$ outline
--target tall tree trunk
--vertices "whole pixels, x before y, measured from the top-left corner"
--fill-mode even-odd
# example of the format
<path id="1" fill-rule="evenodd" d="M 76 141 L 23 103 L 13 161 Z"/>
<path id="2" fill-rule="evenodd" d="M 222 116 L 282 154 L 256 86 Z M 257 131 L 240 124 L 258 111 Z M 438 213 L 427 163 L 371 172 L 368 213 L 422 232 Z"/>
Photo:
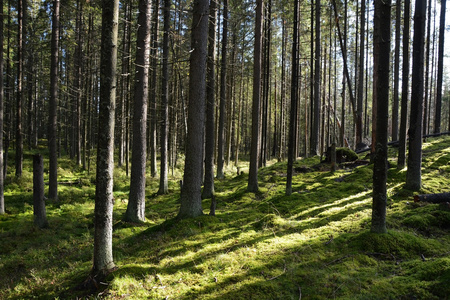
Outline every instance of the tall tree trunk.
<path id="1" fill-rule="evenodd" d="M 12 87 L 11 78 L 12 80 L 11 72 L 11 50 L 10 52 L 11 44 L 11 7 L 11 0 L 8 0 L 8 5 L 7 12 L 8 10 L 7 31 L 7 50 L 6 48 L 7 56 L 6 78 L 5 83 L 6 83 L 5 96 L 6 100 L 4 112 L 4 130 L 5 134 L 4 141 L 4 153 L 3 158 L 4 162 L 3 167 L 3 178 L 7 178 L 7 172 L 8 158 L 9 148 L 11 137 L 11 132 L 13 127 L 12 122 L 11 109 L 12 105 L 11 96 L 11 85 Z"/>
<path id="2" fill-rule="evenodd" d="M 291 101 L 290 120 L 289 133 L 288 156 L 287 172 L 286 191 L 286 195 L 292 195 L 292 188 L 293 166 L 295 159 L 296 153 L 294 152 L 296 141 L 297 114 L 298 90 L 298 58 L 297 54 L 298 44 L 298 25 L 299 19 L 298 14 L 299 0 L 295 0 L 294 5 L 293 33 L 292 56 L 292 68 L 291 91 Z"/>
<path id="3" fill-rule="evenodd" d="M 223 0 L 223 7 L 224 5 L 223 14 L 222 37 L 222 56 L 221 61 L 220 84 L 220 108 L 219 112 L 218 145 L 217 170 L 217 178 L 222 179 L 224 178 L 224 174 L 223 167 L 224 169 L 225 135 L 226 110 L 227 88 L 227 47 L 228 25 L 228 0 Z"/>
<path id="4" fill-rule="evenodd" d="M 399 100 L 399 81 L 400 65 L 399 61 L 400 57 L 400 35 L 401 23 L 400 25 L 401 19 L 401 0 L 396 0 L 396 8 L 395 31 L 395 55 L 394 53 L 395 58 L 394 67 L 394 86 L 393 96 L 392 119 L 392 140 L 397 142 L 398 138 L 398 122 Z"/>
<path id="5" fill-rule="evenodd" d="M 441 118 L 442 96 L 443 72 L 444 47 L 445 25 L 446 4 L 446 0 L 441 0 L 441 6 L 440 21 L 439 34 L 438 55 L 437 76 L 436 99 L 435 113 L 434 128 L 434 133 L 440 133 L 441 129 Z"/>
<path id="6" fill-rule="evenodd" d="M 149 107 L 150 113 L 150 134 L 149 139 L 151 176 L 156 178 L 157 172 L 157 104 L 157 79 L 158 61 L 157 59 L 159 43 L 158 41 L 159 15 L 159 0 L 153 0 L 153 5 L 151 43 L 152 44 L 150 52 L 151 66 L 151 79 L 149 99 L 150 103 Z"/>
<path id="7" fill-rule="evenodd" d="M 260 111 L 261 89 L 261 58 L 262 36 L 262 26 L 263 4 L 263 0 L 256 0 L 256 12 L 255 33 L 254 54 L 253 77 L 253 88 L 252 111 L 252 126 L 251 143 L 250 164 L 247 190 L 250 192 L 257 192 L 259 188 L 258 185 L 258 167 L 260 143 Z"/>
<path id="8" fill-rule="evenodd" d="M 100 83 L 99 126 L 101 129 L 98 134 L 96 188 L 94 216 L 95 214 L 94 229 L 94 254 L 92 274 L 103 276 L 110 272 L 115 266 L 113 261 L 112 244 L 113 214 L 113 207 L 114 203 L 113 192 L 114 146 L 115 101 L 116 95 L 116 76 L 117 54 L 118 16 L 119 4 L 119 0 L 102 0 L 102 7 L 101 64 Z"/>
<path id="9" fill-rule="evenodd" d="M 192 48 L 190 60 L 188 123 L 185 165 L 183 181 L 184 183 L 181 192 L 181 204 L 178 216 L 180 218 L 196 217 L 203 214 L 201 196 L 201 192 L 203 161 L 205 114 L 205 100 L 206 88 L 205 83 L 208 31 L 208 18 L 207 18 L 209 6 L 208 0 L 199 0 L 194 2 L 193 11 L 191 44 Z"/>
<path id="10" fill-rule="evenodd" d="M 169 53 L 169 40 L 170 18 L 170 14 L 171 0 L 164 0 L 164 22 L 163 29 L 162 70 L 161 102 L 161 120 L 160 145 L 161 149 L 160 156 L 160 181 L 158 194 L 164 194 L 168 193 L 168 142 L 169 120 L 168 102 L 169 98 L 169 89 L 168 85 L 169 81 L 169 67 L 168 63 Z"/>
<path id="11" fill-rule="evenodd" d="M 49 118 L 49 136 L 48 140 L 49 154 L 49 187 L 48 198 L 56 200 L 58 196 L 57 178 L 58 166 L 57 157 L 58 159 L 57 138 L 57 118 L 58 96 L 58 79 L 59 51 L 59 20 L 60 0 L 54 0 L 53 3 L 52 29 L 51 48 L 50 84 Z"/>
<path id="12" fill-rule="evenodd" d="M 125 216 L 126 220 L 132 222 L 141 222 L 145 221 L 145 200 L 146 170 L 147 122 L 149 79 L 150 47 L 151 0 L 139 0 L 138 9 L 139 7 L 138 25 L 135 66 L 135 86 L 133 112 L 133 134 L 131 175 L 129 200 Z"/>
<path id="13" fill-rule="evenodd" d="M 375 0 L 374 27 L 374 54 L 378 59 L 378 63 L 374 71 L 377 75 L 377 79 L 375 88 L 377 91 L 376 95 L 377 109 L 377 130 L 373 172 L 373 195 L 371 231 L 377 233 L 386 233 L 386 222 L 387 190 L 386 188 L 387 174 L 387 150 L 388 130 L 389 108 L 389 82 L 390 58 L 391 14 L 391 0 Z"/>
<path id="14" fill-rule="evenodd" d="M 405 0 L 404 9 L 404 15 L 403 38 L 403 55 L 402 78 L 401 115 L 400 125 L 399 140 L 398 158 L 397 169 L 403 169 L 405 165 L 406 147 L 407 114 L 408 108 L 409 84 L 409 68 L 410 47 L 409 43 L 410 29 L 410 0 Z"/>
<path id="15" fill-rule="evenodd" d="M 362 143 L 363 131 L 363 108 L 364 86 L 364 65 L 365 43 L 365 13 L 366 7 L 365 0 L 361 0 L 360 25 L 360 40 L 359 51 L 360 49 L 359 58 L 359 66 L 358 64 L 359 69 L 357 78 L 358 80 L 357 103 L 356 133 L 356 139 L 355 148 L 358 147 L 358 144 Z"/>
<path id="16" fill-rule="evenodd" d="M 131 5 L 129 0 L 123 1 L 124 19 L 123 24 L 122 47 L 122 51 L 120 85 L 119 109 L 118 112 L 119 115 L 117 119 L 118 121 L 118 166 L 122 167 L 125 161 L 126 153 L 125 145 L 126 143 L 126 117 L 127 119 L 126 110 L 127 100 L 129 97 L 129 85 L 128 85 L 130 74 L 129 68 L 130 66 L 130 57 L 129 52 L 130 54 L 131 26 Z"/>
<path id="17" fill-rule="evenodd" d="M 82 16 L 82 1 L 78 0 L 77 3 L 76 26 L 76 43 L 74 57 L 74 93 L 75 91 L 74 100 L 73 120 L 74 140 L 74 156 L 76 160 L 77 165 L 81 166 L 81 115 L 82 83 Z"/>
<path id="18" fill-rule="evenodd" d="M 27 7 L 23 4 L 25 0 L 18 0 L 17 7 L 17 15 L 18 29 L 17 33 L 18 37 L 17 54 L 17 75 L 16 108 L 16 144 L 15 167 L 15 177 L 22 177 L 23 163 L 23 144 L 22 121 L 22 113 L 23 91 L 23 44 L 24 46 L 23 37 L 24 31 L 23 20 L 24 8 Z"/>
<path id="19" fill-rule="evenodd" d="M 214 194 L 214 156 L 215 134 L 215 75 L 216 33 L 216 23 L 217 9 L 216 0 L 211 0 L 210 2 L 208 38 L 209 40 L 208 48 L 207 69 L 206 101 L 206 112 L 205 135 L 205 162 L 204 185 L 202 194 L 202 198 L 211 198 Z"/>
<path id="20" fill-rule="evenodd" d="M 413 190 L 419 190 L 421 187 L 421 172 L 422 150 L 422 117 L 423 109 L 424 69 L 423 65 L 424 59 L 424 44 L 425 22 L 426 0 L 416 0 L 414 22 L 413 55 L 412 87 L 411 100 L 410 123 L 408 134 L 409 134 L 409 150 L 407 166 L 408 166 L 406 177 L 406 188 Z"/>
<path id="21" fill-rule="evenodd" d="M 321 102 L 320 91 L 321 65 L 320 67 L 321 45 L 320 30 L 321 14 L 321 0 L 316 0 L 315 5 L 315 55 L 314 78 L 314 97 L 313 108 L 312 121 L 311 140 L 310 151 L 311 155 L 318 155 L 319 153 L 320 121 Z"/>
<path id="22" fill-rule="evenodd" d="M 4 111 L 4 86 L 3 75 L 4 63 L 3 56 L 4 34 L 4 18 L 3 13 L 0 16 L 0 214 L 5 214 L 4 189 L 4 174 L 3 170 L 4 166 L 4 162 L 3 133 Z M 3 0 L 0 0 L 0 6 L 3 10 Z"/>
<path id="23" fill-rule="evenodd" d="M 425 59 L 425 74 L 424 97 L 424 102 L 423 125 L 423 134 L 424 136 L 428 134 L 428 126 L 429 122 L 428 115 L 429 117 L 428 107 L 432 105 L 427 104 L 431 101 L 432 97 L 431 96 L 431 89 L 429 84 L 430 76 L 430 57 L 434 57 L 434 43 L 433 46 L 433 55 L 430 54 L 431 30 L 431 15 L 432 1 L 428 0 L 427 25 L 426 34 Z M 434 29 L 433 33 L 434 36 Z M 434 28 L 434 24 L 433 27 Z"/>

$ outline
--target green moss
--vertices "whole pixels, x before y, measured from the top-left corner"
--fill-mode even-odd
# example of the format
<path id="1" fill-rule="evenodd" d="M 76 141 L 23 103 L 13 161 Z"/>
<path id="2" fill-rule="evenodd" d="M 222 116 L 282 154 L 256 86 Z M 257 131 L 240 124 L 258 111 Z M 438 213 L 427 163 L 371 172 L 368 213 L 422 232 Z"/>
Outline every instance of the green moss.
<path id="1" fill-rule="evenodd" d="M 120 269 L 111 274 L 99 295 L 72 289 L 87 277 L 92 265 L 95 174 L 83 171 L 67 158 L 61 158 L 61 180 L 79 180 L 80 184 L 60 187 L 60 202 L 47 201 L 47 212 L 50 228 L 43 230 L 33 227 L 31 183 L 11 178 L 7 180 L 5 197 L 8 213 L 0 217 L 0 299 L 46 298 L 58 298 L 153 299 L 299 299 L 300 291 L 303 299 L 444 299 L 449 296 L 450 264 L 449 212 L 434 204 L 412 203 L 413 192 L 403 189 L 405 170 L 390 169 L 388 180 L 389 205 L 387 212 L 388 234 L 378 235 L 370 233 L 372 173 L 372 165 L 330 173 L 327 168 L 314 168 L 319 162 L 318 156 L 297 161 L 294 165 L 309 168 L 306 173 L 296 172 L 293 178 L 293 195 L 285 196 L 286 162 L 271 162 L 259 171 L 260 193 L 247 193 L 247 174 L 237 175 L 233 165 L 226 169 L 226 179 L 216 181 L 217 217 L 205 215 L 194 219 L 178 220 L 180 167 L 175 168 L 169 182 L 169 195 L 155 195 L 159 182 L 158 178 L 147 177 L 146 222 L 138 225 L 121 222 L 121 218 L 127 206 L 130 180 L 123 168 L 115 168 L 113 249 L 115 262 Z M 424 146 L 425 168 L 423 175 L 424 191 L 437 192 L 450 185 L 447 157 L 450 138 L 428 139 Z M 390 161 L 395 165 L 396 150 L 389 147 Z M 204 212 L 208 211 L 210 200 L 203 200 Z M 240 169 L 245 171 L 248 164 L 240 161 Z"/>

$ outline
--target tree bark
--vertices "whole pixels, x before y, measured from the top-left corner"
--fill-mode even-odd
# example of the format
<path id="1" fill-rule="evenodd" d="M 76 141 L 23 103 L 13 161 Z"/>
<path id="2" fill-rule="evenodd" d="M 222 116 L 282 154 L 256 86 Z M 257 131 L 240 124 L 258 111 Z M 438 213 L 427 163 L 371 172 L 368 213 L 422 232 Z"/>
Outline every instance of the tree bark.
<path id="1" fill-rule="evenodd" d="M 210 4 L 209 19 L 209 42 L 208 47 L 207 70 L 206 101 L 205 145 L 205 162 L 204 185 L 202 196 L 203 199 L 211 198 L 214 194 L 214 157 L 215 135 L 215 59 L 216 47 L 215 49 L 216 41 L 216 21 L 217 11 L 216 0 L 211 0 Z"/>
<path id="2" fill-rule="evenodd" d="M 414 22 L 413 56 L 412 87 L 411 100 L 410 123 L 408 134 L 409 134 L 409 152 L 407 164 L 408 168 L 406 176 L 406 188 L 413 190 L 419 190 L 421 187 L 421 173 L 422 151 L 422 125 L 423 103 L 423 94 L 424 86 L 423 82 L 424 76 L 424 69 L 423 65 L 424 59 L 424 44 L 425 22 L 426 0 L 416 0 Z"/>
<path id="3" fill-rule="evenodd" d="M 18 28 L 17 33 L 18 41 L 17 50 L 17 76 L 16 99 L 16 144 L 15 167 L 15 177 L 22 177 L 23 165 L 23 148 L 22 117 L 23 87 L 23 38 L 24 28 L 23 24 L 24 4 L 23 6 L 25 0 L 18 0 L 17 7 L 17 16 Z"/>
<path id="4" fill-rule="evenodd" d="M 52 29 L 51 48 L 50 84 L 49 115 L 48 143 L 49 151 L 49 187 L 48 198 L 50 199 L 57 200 L 58 196 L 57 176 L 58 170 L 58 165 L 57 158 L 58 160 L 57 137 L 57 117 L 58 95 L 58 76 L 59 54 L 59 20 L 60 0 L 54 0 L 53 3 Z"/>
<path id="5" fill-rule="evenodd" d="M 313 110 L 312 121 L 311 140 L 310 151 L 311 155 L 318 155 L 319 153 L 320 122 L 321 102 L 320 92 L 321 80 L 321 68 L 320 64 L 321 48 L 321 41 L 320 36 L 321 28 L 321 0 L 315 0 L 315 55 L 314 78 L 314 95 Z"/>
<path id="6" fill-rule="evenodd" d="M 163 16 L 164 20 L 163 31 L 162 65 L 162 74 L 161 97 L 161 121 L 160 144 L 161 149 L 160 152 L 160 181 L 158 194 L 164 194 L 168 193 L 168 143 L 169 121 L 169 108 L 168 104 L 169 96 L 169 89 L 168 85 L 169 81 L 169 67 L 168 63 L 169 53 L 169 40 L 170 18 L 170 14 L 171 0 L 164 0 L 164 12 Z"/>
<path id="7" fill-rule="evenodd" d="M 94 226 L 95 230 L 94 235 L 94 254 L 92 274 L 97 275 L 104 275 L 110 272 L 115 266 L 113 261 L 112 248 L 113 206 L 114 202 L 113 193 L 114 145 L 114 131 L 116 87 L 117 46 L 118 24 L 118 18 L 119 0 L 102 0 L 102 19 L 100 89 L 99 118 L 99 131 L 98 135 L 96 187 L 94 216 L 95 214 Z"/>
<path id="8" fill-rule="evenodd" d="M 365 43 L 365 13 L 366 7 L 365 0 L 361 0 L 361 9 L 360 16 L 361 14 L 360 23 L 360 49 L 359 60 L 358 81 L 357 100 L 356 135 L 355 148 L 362 142 L 363 132 L 363 114 L 364 80 L 364 65 Z"/>
<path id="9" fill-rule="evenodd" d="M 390 59 L 390 52 L 391 0 L 375 0 L 374 27 L 374 54 L 378 59 L 378 63 L 374 71 L 377 75 L 377 79 L 375 88 L 377 92 L 376 94 L 377 110 L 377 130 L 373 174 L 373 191 L 372 220 L 371 231 L 377 233 L 384 233 L 387 231 L 386 226 L 386 216 L 387 194 L 386 186 L 387 176 L 387 143 L 388 135 L 389 103 L 389 81 Z"/>
<path id="10" fill-rule="evenodd" d="M 404 9 L 404 15 L 403 38 L 403 56 L 402 79 L 402 86 L 401 111 L 400 124 L 399 141 L 398 158 L 397 169 L 403 169 L 405 165 L 406 155 L 406 141 L 407 119 L 408 104 L 409 90 L 409 61 L 410 53 L 409 49 L 410 23 L 410 0 L 405 0 Z"/>
<path id="11" fill-rule="evenodd" d="M 46 216 L 46 211 L 44 199 L 44 178 L 43 171 L 44 173 L 43 159 L 40 154 L 35 154 L 33 157 L 33 205 L 34 223 L 37 227 L 42 228 L 48 227 L 48 222 Z"/>
<path id="12" fill-rule="evenodd" d="M 445 26 L 446 4 L 446 0 L 441 0 L 441 6 L 439 34 L 438 55 L 437 76 L 436 99 L 435 114 L 434 133 L 440 133 L 441 129 L 441 114 L 442 100 L 443 70 L 444 48 Z"/>
<path id="13" fill-rule="evenodd" d="M 258 167 L 260 143 L 260 111 L 261 89 L 261 57 L 262 35 L 262 12 L 263 0 L 256 0 L 256 12 L 255 33 L 254 54 L 253 77 L 253 88 L 252 111 L 252 128 L 251 143 L 250 164 L 247 190 L 250 192 L 257 192 L 259 188 L 258 185 Z"/>
<path id="14" fill-rule="evenodd" d="M 150 45 L 151 0 L 140 0 L 138 6 L 139 10 L 137 40 L 135 66 L 135 86 L 133 112 L 133 133 L 132 158 L 130 188 L 129 200 L 125 216 L 125 220 L 132 222 L 141 222 L 145 221 L 145 192 L 146 178 L 147 128 L 148 94 L 149 88 L 148 83 L 149 79 Z"/>
<path id="15" fill-rule="evenodd" d="M 205 120 L 206 68 L 208 29 L 208 20 L 209 0 L 198 0 L 194 2 L 193 11 L 192 27 L 190 64 L 188 122 L 186 153 L 183 186 L 181 192 L 181 203 L 178 218 L 185 218 L 196 217 L 203 214 L 201 196 L 202 172 L 203 167 L 204 131 Z"/>
<path id="16" fill-rule="evenodd" d="M 429 107 L 428 103 L 431 102 L 431 88 L 429 84 L 430 77 L 432 78 L 432 75 L 430 76 L 430 59 L 433 59 L 433 66 L 434 64 L 434 41 L 433 44 L 433 54 L 431 55 L 430 51 L 431 33 L 430 35 L 431 29 L 431 15 L 432 1 L 428 0 L 427 15 L 426 41 L 425 52 L 425 70 L 424 101 L 423 125 L 423 135 L 428 135 L 428 126 L 429 122 L 428 115 L 429 117 L 428 107 Z M 435 34 L 433 29 L 433 38 Z M 435 23 L 432 27 L 434 28 Z M 431 104 L 430 107 L 431 109 Z"/>
<path id="17" fill-rule="evenodd" d="M 4 34 L 4 18 L 3 13 L 0 16 L 0 215 L 5 213 L 4 190 L 4 174 L 3 170 L 4 166 L 3 130 L 4 116 L 4 86 L 3 75 L 4 63 L 3 56 Z M 3 10 L 3 0 L 0 0 L 0 6 Z"/>
<path id="18" fill-rule="evenodd" d="M 424 202 L 437 203 L 450 202 L 450 193 L 448 192 L 444 192 L 446 193 L 428 194 L 414 195 L 414 202 Z"/>
<path id="19" fill-rule="evenodd" d="M 395 50 L 394 73 L 393 101 L 392 114 L 392 140 L 394 141 L 398 140 L 398 123 L 399 101 L 399 86 L 400 64 L 400 44 L 401 14 L 401 0 L 396 0 L 396 7 L 395 30 Z"/>
<path id="20" fill-rule="evenodd" d="M 299 0 L 295 0 L 294 5 L 293 33 L 292 56 L 292 68 L 291 91 L 291 104 L 289 133 L 288 156 L 287 172 L 286 191 L 286 195 L 292 195 L 292 189 L 293 165 L 296 157 L 295 149 L 296 139 L 297 116 L 298 88 L 298 58 L 297 54 L 298 44 L 298 24 L 299 20 L 298 15 Z"/>
<path id="21" fill-rule="evenodd" d="M 222 179 L 224 178 L 224 173 L 223 169 L 224 165 L 225 139 L 225 128 L 227 88 L 227 53 L 228 19 L 228 0 L 223 0 L 223 14 L 222 37 L 222 56 L 221 61 L 220 84 L 220 104 L 219 117 L 218 146 L 217 169 L 217 178 Z"/>
<path id="22" fill-rule="evenodd" d="M 151 176 L 156 178 L 157 172 L 157 143 L 156 145 L 157 137 L 157 79 L 158 61 L 157 59 L 159 43 L 158 39 L 159 17 L 159 0 L 154 0 L 153 9 L 152 19 L 151 48 L 150 52 L 151 66 L 151 79 L 149 99 L 150 103 L 149 107 L 150 113 L 150 134 L 149 138 L 150 148 L 150 160 Z"/>

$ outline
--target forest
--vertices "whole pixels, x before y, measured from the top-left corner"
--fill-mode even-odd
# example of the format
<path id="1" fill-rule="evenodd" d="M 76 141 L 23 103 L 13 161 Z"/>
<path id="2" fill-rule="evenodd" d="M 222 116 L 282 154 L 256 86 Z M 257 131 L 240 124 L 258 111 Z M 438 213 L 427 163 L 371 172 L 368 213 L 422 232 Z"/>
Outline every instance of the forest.
<path id="1" fill-rule="evenodd" d="M 0 299 L 341 299 L 448 299 L 450 292 L 450 101 L 449 18 L 445 0 L 359 0 L 39 0 L 0 0 L 0 233 Z"/>

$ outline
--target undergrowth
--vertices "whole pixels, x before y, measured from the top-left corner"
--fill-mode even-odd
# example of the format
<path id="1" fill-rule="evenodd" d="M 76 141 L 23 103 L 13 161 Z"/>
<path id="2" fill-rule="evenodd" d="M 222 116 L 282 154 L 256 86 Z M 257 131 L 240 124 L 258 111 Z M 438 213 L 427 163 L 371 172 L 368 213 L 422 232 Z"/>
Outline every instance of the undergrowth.
<path id="1" fill-rule="evenodd" d="M 292 196 L 285 196 L 286 163 L 273 161 L 259 171 L 260 192 L 247 193 L 247 164 L 240 162 L 240 175 L 232 166 L 228 167 L 225 179 L 215 181 L 217 205 L 215 217 L 205 215 L 198 218 L 179 221 L 175 219 L 179 205 L 179 181 L 182 175 L 181 166 L 174 168 L 170 178 L 169 195 L 156 195 L 159 179 L 147 177 L 146 223 L 130 224 L 121 221 L 128 201 L 129 180 L 123 167 L 116 167 L 114 174 L 114 222 L 113 243 L 114 259 L 118 267 L 96 291 L 76 290 L 77 286 L 86 279 L 92 266 L 95 174 L 82 169 L 66 158 L 59 159 L 59 182 L 71 183 L 59 185 L 59 201 L 46 201 L 49 229 L 38 229 L 33 226 L 31 152 L 24 160 L 24 176 L 18 179 L 9 174 L 5 188 L 6 215 L 0 215 L 0 299 L 73 299 L 77 298 L 136 299 L 445 299 L 450 296 L 450 211 L 439 204 L 413 203 L 414 193 L 403 188 L 407 170 L 396 170 L 396 151 L 393 147 L 389 152 L 388 205 L 387 218 L 388 234 L 370 234 L 372 178 L 372 165 L 342 168 L 331 174 L 328 164 L 319 164 L 319 157 L 297 160 Z M 429 139 L 424 145 L 423 174 L 423 188 L 420 193 L 447 192 L 450 185 L 450 137 Z M 210 200 L 204 199 L 204 213 L 208 212 Z"/>

